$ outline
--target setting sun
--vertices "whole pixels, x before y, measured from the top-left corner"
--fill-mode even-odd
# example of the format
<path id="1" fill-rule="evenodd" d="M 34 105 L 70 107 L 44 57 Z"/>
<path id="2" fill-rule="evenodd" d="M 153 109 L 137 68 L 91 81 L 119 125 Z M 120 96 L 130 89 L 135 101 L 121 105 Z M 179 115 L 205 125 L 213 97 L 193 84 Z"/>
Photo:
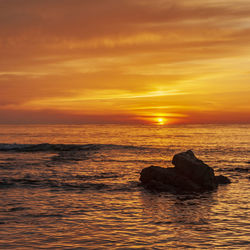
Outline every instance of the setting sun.
<path id="1" fill-rule="evenodd" d="M 166 123 L 166 119 L 159 117 L 160 118 L 156 118 L 157 124 L 158 125 L 164 125 Z"/>

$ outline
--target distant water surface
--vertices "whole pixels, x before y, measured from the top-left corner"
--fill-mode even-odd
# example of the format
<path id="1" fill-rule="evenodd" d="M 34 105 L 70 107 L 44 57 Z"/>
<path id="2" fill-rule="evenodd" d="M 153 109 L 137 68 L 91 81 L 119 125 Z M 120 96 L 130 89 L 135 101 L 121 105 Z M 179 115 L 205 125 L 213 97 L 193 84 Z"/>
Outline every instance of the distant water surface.
<path id="1" fill-rule="evenodd" d="M 0 213 L 0 249 L 137 249 L 195 248 L 200 249 L 250 249 L 249 185 L 250 179 L 250 125 L 197 125 L 173 126 L 80 125 L 0 125 L 0 190 L 1 194 Z M 214 168 L 217 175 L 222 174 L 232 179 L 232 184 L 219 187 L 216 191 L 199 194 L 176 195 L 165 193 L 156 194 L 148 192 L 138 185 L 140 171 L 145 167 L 152 165 L 170 167 L 173 154 L 192 149 L 198 157 Z"/>

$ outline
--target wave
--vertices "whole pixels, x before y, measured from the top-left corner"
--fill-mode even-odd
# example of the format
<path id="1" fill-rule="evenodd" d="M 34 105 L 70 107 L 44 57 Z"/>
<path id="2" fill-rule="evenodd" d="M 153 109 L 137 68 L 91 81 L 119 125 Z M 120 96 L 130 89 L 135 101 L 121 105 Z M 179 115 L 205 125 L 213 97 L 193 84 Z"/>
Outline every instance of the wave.
<path id="1" fill-rule="evenodd" d="M 100 162 L 109 162 L 126 163 L 135 163 L 152 164 L 163 164 L 161 163 L 167 164 L 171 163 L 171 160 L 142 160 L 135 159 L 129 160 L 110 159 L 92 159 L 92 161 L 97 163 Z"/>
<path id="2" fill-rule="evenodd" d="M 110 179 L 118 179 L 124 175 L 118 175 L 114 173 L 100 173 L 102 174 L 92 176 L 80 175 L 72 176 L 71 181 L 63 180 L 49 179 L 42 179 L 32 178 L 28 176 L 19 178 L 5 177 L 0 180 L 0 189 L 19 188 L 27 188 L 49 189 L 55 191 L 75 191 L 80 192 L 90 190 L 97 190 L 95 191 L 101 190 L 109 192 L 118 191 L 132 191 L 138 187 L 138 183 L 132 181 L 128 183 L 121 183 L 117 182 L 113 183 L 109 182 L 109 184 L 101 182 L 101 180 Z M 77 179 L 79 181 L 73 181 Z"/>
<path id="3" fill-rule="evenodd" d="M 22 187 L 33 188 L 37 187 L 42 188 L 50 188 L 57 189 L 70 190 L 74 190 L 79 189 L 77 190 L 94 189 L 98 190 L 109 187 L 109 186 L 103 183 L 76 183 L 62 182 L 54 180 L 41 180 L 26 178 L 3 178 L 0 182 L 0 188 Z"/>
<path id="4" fill-rule="evenodd" d="M 10 144 L 2 143 L 4 144 L 0 144 L 0 151 L 8 151 L 27 152 L 37 152 L 56 151 L 69 151 L 88 150 L 93 150 L 98 149 L 98 145 L 92 144 L 86 144 L 82 145 L 76 144 L 51 144 L 47 143 L 37 144 L 19 144 L 13 143 L 15 144 Z"/>
<path id="5" fill-rule="evenodd" d="M 13 143 L 15 144 L 0 143 L 0 151 L 4 151 L 6 152 L 10 151 L 19 152 L 47 152 L 74 151 L 86 151 L 104 149 L 145 149 L 145 147 L 139 147 L 131 145 L 125 145 L 105 144 L 52 144 L 48 143 L 36 144 L 19 144 Z"/>
<path id="6" fill-rule="evenodd" d="M 236 168 L 231 168 L 223 169 L 223 171 L 232 172 L 236 171 L 237 172 L 249 172 L 250 171 L 250 167 L 234 167 Z"/>

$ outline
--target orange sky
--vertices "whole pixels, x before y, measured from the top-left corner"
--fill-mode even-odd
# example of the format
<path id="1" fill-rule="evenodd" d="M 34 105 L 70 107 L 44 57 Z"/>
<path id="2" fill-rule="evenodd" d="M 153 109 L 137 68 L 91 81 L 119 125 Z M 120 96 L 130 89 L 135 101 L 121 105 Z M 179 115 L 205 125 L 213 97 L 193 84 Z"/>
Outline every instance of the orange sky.
<path id="1" fill-rule="evenodd" d="M 128 123 L 132 122 L 155 123 L 250 123 L 250 14 L 250 0 L 244 0 L 92 0 L 0 0 L 0 123 L 95 123 Z M 159 122 L 158 118 L 164 119 Z"/>

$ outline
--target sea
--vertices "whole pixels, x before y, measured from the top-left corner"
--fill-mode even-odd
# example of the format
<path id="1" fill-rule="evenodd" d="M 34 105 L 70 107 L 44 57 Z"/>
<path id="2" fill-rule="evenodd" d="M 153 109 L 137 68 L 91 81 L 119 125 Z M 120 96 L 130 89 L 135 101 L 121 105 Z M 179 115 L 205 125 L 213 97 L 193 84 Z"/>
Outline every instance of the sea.
<path id="1" fill-rule="evenodd" d="M 249 201 L 250 173 L 250 125 L 152 125 L 133 125 L 85 124 L 83 125 L 0 125 L 0 249 L 201 249 L 250 249 L 250 224 Z M 216 175 L 224 175 L 231 179 L 231 184 L 219 186 L 217 190 L 201 193 L 193 193 L 173 194 L 165 192 L 155 193 L 144 189 L 139 182 L 140 173 L 143 168 L 153 165 L 164 167 L 173 167 L 171 162 L 174 154 L 192 149 L 196 156 L 214 169 Z"/>

